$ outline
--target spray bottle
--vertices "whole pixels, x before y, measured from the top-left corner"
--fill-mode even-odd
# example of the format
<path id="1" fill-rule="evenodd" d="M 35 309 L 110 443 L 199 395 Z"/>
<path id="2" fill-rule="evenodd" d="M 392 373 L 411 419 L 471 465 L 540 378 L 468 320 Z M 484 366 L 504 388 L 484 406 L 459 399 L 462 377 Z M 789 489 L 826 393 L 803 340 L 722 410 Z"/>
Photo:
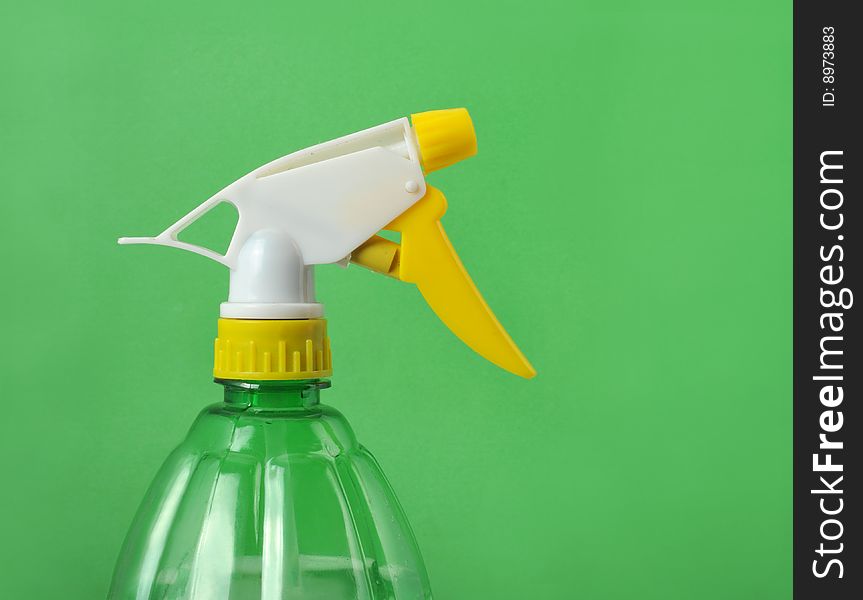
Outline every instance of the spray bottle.
<path id="1" fill-rule="evenodd" d="M 436 314 L 466 344 L 499 367 L 528 379 L 536 373 L 492 313 L 459 260 L 440 223 L 447 206 L 442 192 L 426 184 L 425 175 L 476 154 L 476 139 L 469 113 L 464 108 L 420 113 L 292 153 L 260 167 L 222 190 L 155 237 L 120 238 L 120 244 L 157 244 L 195 252 L 230 268 L 229 297 L 221 306 L 214 349 L 214 379 L 224 387 L 224 402 L 203 409 L 183 442 L 170 455 L 149 488 L 124 542 L 109 593 L 109 599 L 162 600 L 431 599 L 429 582 L 415 538 L 393 492 L 375 459 L 359 442 L 342 414 L 319 401 L 332 373 L 331 349 L 322 305 L 314 297 L 314 266 L 326 264 L 357 264 L 387 276 L 415 284 Z M 177 239 L 184 229 L 223 201 L 236 207 L 239 219 L 224 255 Z M 382 229 L 401 233 L 400 244 L 378 236 Z"/>

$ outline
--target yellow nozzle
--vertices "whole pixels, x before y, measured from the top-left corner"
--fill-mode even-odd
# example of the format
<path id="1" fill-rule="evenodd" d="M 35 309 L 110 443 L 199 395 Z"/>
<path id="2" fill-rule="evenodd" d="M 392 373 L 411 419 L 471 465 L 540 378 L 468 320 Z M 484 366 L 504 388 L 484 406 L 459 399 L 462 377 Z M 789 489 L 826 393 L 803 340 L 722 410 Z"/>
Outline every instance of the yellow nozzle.
<path id="1" fill-rule="evenodd" d="M 466 108 L 456 108 L 424 112 L 411 115 L 411 119 L 419 147 L 423 169 L 428 173 L 444 168 L 477 154 L 477 141 L 471 118 Z"/>

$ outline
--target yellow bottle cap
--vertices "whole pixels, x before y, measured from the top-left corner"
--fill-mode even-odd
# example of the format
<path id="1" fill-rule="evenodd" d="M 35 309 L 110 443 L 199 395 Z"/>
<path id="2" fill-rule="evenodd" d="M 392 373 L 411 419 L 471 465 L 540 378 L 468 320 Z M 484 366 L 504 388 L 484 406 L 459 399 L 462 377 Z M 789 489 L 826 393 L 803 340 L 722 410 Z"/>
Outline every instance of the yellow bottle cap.
<path id="1" fill-rule="evenodd" d="M 411 119 L 419 147 L 423 169 L 427 173 L 444 168 L 471 156 L 477 154 L 477 140 L 471 118 L 466 108 L 456 108 L 412 114 Z"/>
<path id="2" fill-rule="evenodd" d="M 215 342 L 214 377 L 218 379 L 261 380 L 293 380 L 329 377 L 332 373 L 332 363 L 325 319 L 263 320 L 219 318 L 218 323 L 218 336 Z"/>

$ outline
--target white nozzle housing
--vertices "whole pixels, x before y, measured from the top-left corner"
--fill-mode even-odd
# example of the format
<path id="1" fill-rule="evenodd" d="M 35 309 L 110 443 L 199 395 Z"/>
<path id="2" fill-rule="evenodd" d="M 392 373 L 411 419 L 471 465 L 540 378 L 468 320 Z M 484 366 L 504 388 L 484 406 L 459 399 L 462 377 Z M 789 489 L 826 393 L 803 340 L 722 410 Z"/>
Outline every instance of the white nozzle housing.
<path id="1" fill-rule="evenodd" d="M 287 233 L 278 229 L 263 229 L 252 234 L 243 245 L 238 255 L 236 266 L 230 271 L 230 288 L 228 301 L 221 304 L 220 315 L 226 318 L 257 319 L 296 319 L 319 318 L 323 315 L 323 305 L 315 301 L 313 267 L 305 265 L 299 247 Z"/>

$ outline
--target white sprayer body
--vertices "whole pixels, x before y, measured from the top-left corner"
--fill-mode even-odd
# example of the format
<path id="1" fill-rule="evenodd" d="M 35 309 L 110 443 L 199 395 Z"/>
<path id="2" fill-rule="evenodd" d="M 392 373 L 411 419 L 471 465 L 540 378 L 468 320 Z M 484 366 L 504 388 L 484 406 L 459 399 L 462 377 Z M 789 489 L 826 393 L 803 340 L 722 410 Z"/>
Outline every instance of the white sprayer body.
<path id="1" fill-rule="evenodd" d="M 191 251 L 221 263 L 231 269 L 229 301 L 221 305 L 221 316 L 231 318 L 285 319 L 316 318 L 323 314 L 322 306 L 314 300 L 313 265 L 336 263 L 349 258 L 351 252 L 425 195 L 426 187 L 415 136 L 406 117 L 292 153 L 262 166 L 223 189 L 155 237 L 126 237 L 119 240 L 121 244 L 157 244 Z M 239 213 L 236 229 L 225 254 L 179 240 L 178 236 L 185 228 L 222 202 L 233 204 Z"/>

